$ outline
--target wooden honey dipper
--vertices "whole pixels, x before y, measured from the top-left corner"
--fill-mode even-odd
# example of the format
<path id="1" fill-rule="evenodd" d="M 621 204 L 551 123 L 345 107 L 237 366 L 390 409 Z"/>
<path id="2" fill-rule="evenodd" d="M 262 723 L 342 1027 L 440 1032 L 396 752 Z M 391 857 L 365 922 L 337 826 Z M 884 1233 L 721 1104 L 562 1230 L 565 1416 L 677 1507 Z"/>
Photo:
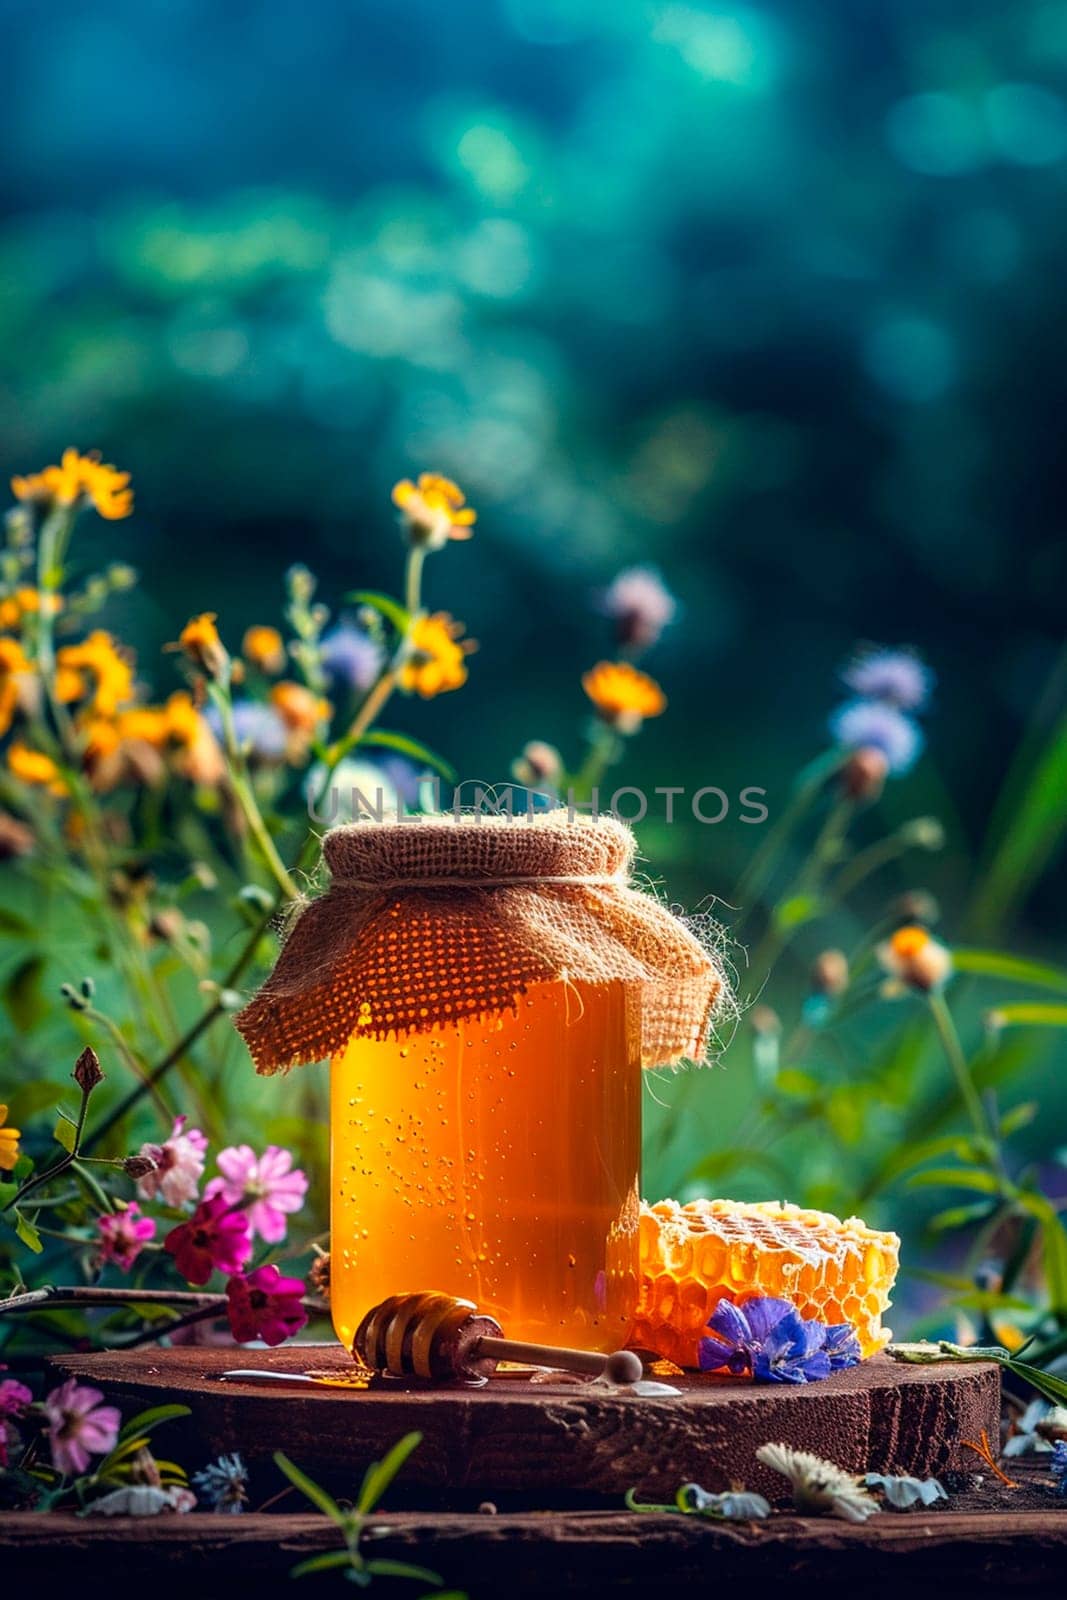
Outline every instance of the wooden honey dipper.
<path id="1" fill-rule="evenodd" d="M 393 1375 L 447 1381 L 485 1382 L 500 1362 L 507 1361 L 562 1369 L 608 1379 L 617 1384 L 630 1384 L 642 1377 L 642 1361 L 633 1351 L 620 1350 L 610 1355 L 574 1349 L 540 1345 L 507 1339 L 495 1319 L 478 1311 L 473 1302 L 438 1292 L 424 1292 L 393 1296 L 370 1310 L 363 1318 L 354 1337 L 354 1353 L 369 1369 Z"/>

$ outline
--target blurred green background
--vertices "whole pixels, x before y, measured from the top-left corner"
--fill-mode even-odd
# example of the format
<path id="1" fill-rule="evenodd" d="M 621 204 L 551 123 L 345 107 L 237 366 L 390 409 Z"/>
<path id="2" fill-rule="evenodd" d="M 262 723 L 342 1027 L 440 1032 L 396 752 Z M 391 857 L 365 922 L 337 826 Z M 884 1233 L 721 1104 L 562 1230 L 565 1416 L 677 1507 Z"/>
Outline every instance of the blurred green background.
<path id="1" fill-rule="evenodd" d="M 854 942 L 903 889 L 930 889 L 945 911 L 940 933 L 1052 959 L 1062 953 L 1064 874 L 1051 845 L 984 919 L 972 913 L 998 794 L 1020 740 L 1044 743 L 1063 703 L 1063 421 L 1067 396 L 1067 4 L 1052 0 L 735 5 L 646 0 L 485 0 L 231 4 L 6 0 L 0 306 L 0 400 L 8 470 L 34 471 L 73 443 L 133 472 L 138 512 L 128 523 L 83 522 L 76 558 L 86 568 L 128 559 L 143 578 L 105 617 L 161 691 L 179 680 L 160 650 L 192 612 L 210 608 L 234 643 L 248 623 L 278 620 L 285 570 L 298 558 L 312 567 L 331 606 L 352 587 L 396 588 L 401 550 L 387 496 L 396 477 L 430 467 L 455 475 L 480 513 L 476 538 L 430 564 L 428 602 L 458 615 L 481 644 L 463 693 L 404 707 L 403 726 L 445 752 L 463 777 L 502 782 L 525 740 L 544 737 L 576 756 L 587 712 L 578 677 L 613 646 L 594 599 L 621 567 L 652 562 L 681 602 L 681 616 L 646 662 L 672 703 L 631 748 L 621 782 L 767 790 L 772 820 L 785 808 L 796 773 L 824 747 L 837 670 L 858 639 L 917 646 L 939 679 L 923 760 L 859 825 L 863 841 L 915 815 L 936 814 L 948 830 L 944 851 L 894 863 L 845 910 L 801 933 L 766 996 L 788 1019 L 802 1002 L 810 960 L 824 945 Z M 720 826 L 644 824 L 640 842 L 671 898 L 691 907 L 730 893 L 760 840 L 734 808 Z M 682 1151 L 655 1160 L 649 1188 L 680 1187 L 707 1140 L 727 1148 L 754 1095 L 745 1030 L 687 1108 Z M 1064 1137 L 1062 1071 L 1044 1033 L 1029 1049 L 1026 1080 L 1044 1109 L 1025 1136 L 1029 1155 L 1048 1161 Z M 989 998 L 959 983 L 965 1026 L 976 1029 Z M 797 1179 L 847 1205 L 848 1176 Z M 885 1017 L 829 1071 L 874 1051 Z M 909 1219 L 903 1200 L 876 1201 L 872 1221 Z M 778 1193 L 766 1172 L 736 1187 Z M 680 1079 L 655 1089 L 670 1104 Z"/>

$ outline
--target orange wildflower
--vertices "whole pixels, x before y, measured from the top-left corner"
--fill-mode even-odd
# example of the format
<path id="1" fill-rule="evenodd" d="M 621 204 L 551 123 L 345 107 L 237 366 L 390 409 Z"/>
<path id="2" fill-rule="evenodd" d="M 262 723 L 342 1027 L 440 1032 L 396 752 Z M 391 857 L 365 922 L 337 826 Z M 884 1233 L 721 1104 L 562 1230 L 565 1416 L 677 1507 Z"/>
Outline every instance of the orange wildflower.
<path id="1" fill-rule="evenodd" d="M 84 456 L 71 448 L 64 451 L 60 464 L 47 466 L 40 473 L 12 477 L 11 486 L 17 499 L 40 503 L 50 510 L 54 508 L 80 509 L 87 504 L 92 504 L 100 515 L 109 520 L 118 520 L 129 516 L 133 509 L 133 491 L 129 488 L 130 474 L 100 461 L 99 451 Z"/>
<path id="2" fill-rule="evenodd" d="M 283 681 L 272 687 L 269 699 L 289 729 L 312 736 L 319 724 L 332 716 L 333 707 L 329 701 L 315 694 L 305 686 L 291 681 Z"/>
<path id="3" fill-rule="evenodd" d="M 20 705 L 25 686 L 25 675 L 32 672 L 32 664 L 16 639 L 0 638 L 0 736 L 6 734 L 10 728 L 16 711 Z"/>
<path id="4" fill-rule="evenodd" d="M 124 704 L 133 698 L 134 687 L 132 663 L 128 656 L 120 651 L 111 635 L 103 630 L 96 630 L 80 643 L 63 647 L 57 654 L 56 696 L 65 703 L 84 698 L 88 691 L 83 673 L 89 673 L 93 680 L 92 710 L 103 717 L 113 717 Z"/>
<path id="5" fill-rule="evenodd" d="M 644 719 L 660 715 L 667 707 L 667 698 L 656 681 L 627 662 L 601 662 L 583 676 L 582 685 L 601 718 L 621 733 L 629 734 L 638 731 Z"/>
<path id="6" fill-rule="evenodd" d="M 53 795 L 62 796 L 68 794 L 68 787 L 56 763 L 45 753 L 34 750 L 17 740 L 8 747 L 7 762 L 11 774 L 27 785 L 44 788 Z"/>
<path id="7" fill-rule="evenodd" d="M 472 536 L 471 528 L 476 519 L 476 512 L 465 504 L 465 497 L 458 485 L 448 478 L 436 473 L 421 473 L 416 484 L 408 479 L 401 479 L 392 489 L 392 501 L 401 509 L 403 522 L 411 542 L 431 550 L 441 549 L 449 540 L 466 540 Z"/>
<path id="8" fill-rule="evenodd" d="M 247 661 L 269 675 L 275 675 L 283 670 L 286 664 L 286 651 L 281 634 L 276 628 L 266 625 L 254 625 L 246 631 L 242 644 L 242 653 Z"/>
<path id="9" fill-rule="evenodd" d="M 13 1170 L 19 1158 L 18 1142 L 20 1137 L 20 1129 L 6 1126 L 8 1107 L 0 1104 L 0 1169 L 9 1172 Z"/>
<path id="10" fill-rule="evenodd" d="M 216 626 L 217 613 L 203 613 L 189 620 L 179 636 L 177 647 L 183 650 L 189 659 L 209 677 L 220 681 L 226 676 L 230 663 L 230 658 L 222 642 Z"/>
<path id="11" fill-rule="evenodd" d="M 412 626 L 410 637 L 411 654 L 400 672 L 400 686 L 404 691 L 428 698 L 460 688 L 468 679 L 465 657 L 478 647 L 474 641 L 461 638 L 465 627 L 446 613 L 442 612 L 416 618 Z"/>
<path id="12" fill-rule="evenodd" d="M 222 782 L 226 769 L 223 754 L 215 735 L 204 717 L 197 709 L 188 691 L 178 691 L 170 696 L 166 704 L 166 711 L 171 739 L 176 746 L 175 763 L 177 770 L 192 783 L 204 786 L 214 786 Z"/>
<path id="13" fill-rule="evenodd" d="M 0 629 L 15 629 L 21 625 L 25 617 L 43 612 L 54 617 L 62 610 L 64 602 L 61 595 L 54 593 L 44 593 L 31 586 L 22 586 L 0 600 Z"/>

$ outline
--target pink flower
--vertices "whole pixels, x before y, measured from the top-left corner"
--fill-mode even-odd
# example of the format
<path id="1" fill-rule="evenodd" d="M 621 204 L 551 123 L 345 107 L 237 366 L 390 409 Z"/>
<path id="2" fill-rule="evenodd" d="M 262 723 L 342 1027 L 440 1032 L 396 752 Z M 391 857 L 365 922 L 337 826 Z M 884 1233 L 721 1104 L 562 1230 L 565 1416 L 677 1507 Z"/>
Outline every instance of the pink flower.
<path id="1" fill-rule="evenodd" d="M 104 1395 L 94 1387 L 80 1386 L 73 1377 L 47 1396 L 42 1404 L 49 1423 L 49 1438 L 53 1466 L 61 1474 L 82 1474 L 88 1469 L 91 1454 L 105 1454 L 115 1447 L 121 1420 L 118 1408 L 101 1404 Z"/>
<path id="2" fill-rule="evenodd" d="M 217 1163 L 221 1176 L 211 1180 L 205 1190 L 205 1198 L 220 1194 L 232 1205 L 243 1205 L 247 1213 L 251 1232 L 269 1243 L 279 1242 L 286 1236 L 286 1214 L 298 1211 L 302 1206 L 309 1182 L 302 1170 L 292 1168 L 293 1158 L 291 1151 L 270 1145 L 259 1159 L 247 1144 L 220 1151 Z"/>
<path id="3" fill-rule="evenodd" d="M 32 1401 L 32 1393 L 25 1385 L 14 1379 L 2 1379 L 0 1383 L 0 1417 L 20 1418 Z"/>
<path id="4" fill-rule="evenodd" d="M 302 1280 L 282 1277 L 277 1266 L 271 1263 L 243 1276 L 232 1277 L 227 1286 L 229 1322 L 235 1339 L 239 1342 L 247 1342 L 258 1338 L 272 1347 L 279 1344 L 299 1331 L 309 1319 L 301 1303 L 305 1287 Z"/>
<path id="5" fill-rule="evenodd" d="M 155 1161 L 156 1169 L 138 1181 L 138 1193 L 142 1199 L 153 1199 L 160 1195 L 167 1205 L 179 1206 L 197 1197 L 199 1182 L 204 1170 L 207 1139 L 199 1130 L 184 1131 L 187 1118 L 181 1115 L 175 1120 L 170 1138 L 160 1145 L 144 1144 L 139 1153 Z"/>
<path id="6" fill-rule="evenodd" d="M 164 1240 L 164 1249 L 174 1257 L 177 1267 L 189 1283 L 205 1285 L 215 1269 L 230 1273 L 239 1271 L 253 1252 L 247 1217 L 242 1211 L 232 1211 L 222 1194 L 202 1200 L 190 1220 L 174 1228 Z"/>
<path id="7" fill-rule="evenodd" d="M 98 1229 L 100 1240 L 100 1261 L 113 1262 L 124 1271 L 130 1271 L 146 1242 L 155 1237 L 156 1223 L 153 1219 L 141 1216 L 139 1206 L 132 1202 L 122 1210 L 99 1218 Z"/>
<path id="8" fill-rule="evenodd" d="M 602 610 L 615 622 L 617 639 L 622 645 L 643 649 L 655 644 L 665 628 L 675 617 L 677 603 L 654 568 L 638 565 L 620 572 L 602 597 Z"/>

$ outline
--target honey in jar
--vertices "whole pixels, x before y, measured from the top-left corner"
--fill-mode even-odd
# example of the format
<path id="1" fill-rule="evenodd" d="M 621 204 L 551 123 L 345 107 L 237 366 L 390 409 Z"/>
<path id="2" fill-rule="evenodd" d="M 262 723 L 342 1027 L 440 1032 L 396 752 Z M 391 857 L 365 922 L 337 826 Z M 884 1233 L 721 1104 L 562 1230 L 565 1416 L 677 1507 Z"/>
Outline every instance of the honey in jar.
<path id="1" fill-rule="evenodd" d="M 700 1055 L 724 981 L 713 957 L 663 905 L 629 885 L 634 839 L 624 823 L 557 812 L 526 819 L 457 815 L 340 826 L 326 835 L 323 851 L 333 877 L 327 893 L 306 905 L 289 934 L 272 976 L 237 1021 L 261 1073 L 329 1057 L 332 1063 L 332 1179 L 331 1302 L 336 1331 L 347 1347 L 366 1310 L 394 1294 L 434 1290 L 469 1298 L 516 1339 L 614 1349 L 623 1343 L 637 1298 L 641 1070 Z"/>
<path id="2" fill-rule="evenodd" d="M 331 1071 L 332 1216 L 331 1225 L 331 1309 L 338 1337 L 348 1347 L 364 1312 L 393 1293 L 430 1286 L 472 1300 L 517 1339 L 611 1350 L 623 1343 L 636 1303 L 641 1094 L 641 1061 L 636 998 L 624 983 L 533 985 L 508 1012 L 381 1040 L 357 1037 L 333 1061 Z"/>

